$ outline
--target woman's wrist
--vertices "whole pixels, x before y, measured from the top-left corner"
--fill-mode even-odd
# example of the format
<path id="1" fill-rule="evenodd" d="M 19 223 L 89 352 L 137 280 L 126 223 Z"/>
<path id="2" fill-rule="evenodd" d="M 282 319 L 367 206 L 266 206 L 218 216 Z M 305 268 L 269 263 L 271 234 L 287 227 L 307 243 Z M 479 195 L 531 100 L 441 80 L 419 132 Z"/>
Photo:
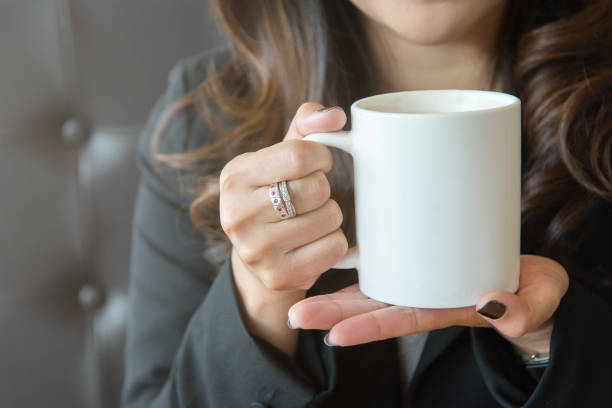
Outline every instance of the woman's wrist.
<path id="1" fill-rule="evenodd" d="M 517 355 L 526 363 L 537 362 L 542 362 L 548 359 L 550 351 L 550 341 L 555 318 L 551 318 L 544 324 L 537 329 L 518 338 L 514 338 L 507 336 L 503 337 L 512 344 Z"/>
<path id="2" fill-rule="evenodd" d="M 253 335 L 264 339 L 289 356 L 293 358 L 297 349 L 298 331 L 289 328 L 287 322 L 288 310 L 292 305 L 305 298 L 306 294 L 305 290 L 294 291 L 290 292 L 272 291 L 263 285 L 244 265 L 236 252 L 232 249 L 231 259 L 232 263 L 232 269 L 240 307 L 247 330 Z"/>

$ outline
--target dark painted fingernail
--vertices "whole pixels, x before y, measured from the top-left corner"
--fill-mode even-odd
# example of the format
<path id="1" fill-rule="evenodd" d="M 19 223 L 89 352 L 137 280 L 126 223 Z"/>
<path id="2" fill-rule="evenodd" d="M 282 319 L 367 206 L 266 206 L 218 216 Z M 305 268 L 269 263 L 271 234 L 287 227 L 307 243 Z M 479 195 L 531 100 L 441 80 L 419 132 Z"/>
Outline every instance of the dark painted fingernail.
<path id="1" fill-rule="evenodd" d="M 333 344 L 329 339 L 329 333 L 325 335 L 324 340 L 324 344 L 331 347 L 336 346 L 336 344 Z"/>
<path id="2" fill-rule="evenodd" d="M 324 113 L 334 109 L 339 109 L 343 110 L 344 109 L 340 106 L 336 105 L 337 106 L 325 107 L 320 109 L 315 112 L 321 113 Z"/>
<path id="3" fill-rule="evenodd" d="M 493 319 L 499 319 L 504 315 L 506 311 L 506 307 L 503 303 L 493 300 L 491 300 L 476 311 L 486 317 Z"/>
<path id="4" fill-rule="evenodd" d="M 288 320 L 287 324 L 290 329 L 294 329 L 294 330 L 298 328 L 296 327 L 294 327 L 291 322 L 290 318 L 288 318 Z"/>

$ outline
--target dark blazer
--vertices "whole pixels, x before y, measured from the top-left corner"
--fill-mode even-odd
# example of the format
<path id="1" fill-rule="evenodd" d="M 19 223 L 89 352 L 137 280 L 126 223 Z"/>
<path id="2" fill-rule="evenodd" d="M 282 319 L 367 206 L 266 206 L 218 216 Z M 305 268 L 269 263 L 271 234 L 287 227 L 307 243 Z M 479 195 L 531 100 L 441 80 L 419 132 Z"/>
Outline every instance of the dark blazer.
<path id="1" fill-rule="evenodd" d="M 207 63 L 213 59 L 219 67 L 229 56 L 225 49 L 193 56 L 178 63 L 170 73 L 168 88 L 153 109 L 140 141 L 138 163 L 142 171 L 134 217 L 130 279 L 130 311 L 126 352 L 126 374 L 122 400 L 125 407 L 513 407 L 612 407 L 612 390 L 609 371 L 612 366 L 612 305 L 573 278 L 557 312 L 552 336 L 550 364 L 540 368 L 526 368 L 514 353 L 511 345 L 492 329 L 453 327 L 430 332 L 409 391 L 401 388 L 397 340 L 392 339 L 346 348 L 324 346 L 324 332 L 300 330 L 297 360 L 291 360 L 267 342 L 250 334 L 246 329 L 238 307 L 229 254 L 225 252 L 219 259 L 203 258 L 201 253 L 207 241 L 195 232 L 187 216 L 188 201 L 178 191 L 179 182 L 190 182 L 189 174 L 181 171 L 159 174 L 152 166 L 149 149 L 153 125 L 164 108 L 203 80 Z M 165 153 L 192 149 L 206 142 L 207 132 L 193 110 L 185 110 L 173 121 L 160 148 Z M 329 270 L 310 291 L 309 295 L 335 290 L 356 281 L 355 271 Z"/>

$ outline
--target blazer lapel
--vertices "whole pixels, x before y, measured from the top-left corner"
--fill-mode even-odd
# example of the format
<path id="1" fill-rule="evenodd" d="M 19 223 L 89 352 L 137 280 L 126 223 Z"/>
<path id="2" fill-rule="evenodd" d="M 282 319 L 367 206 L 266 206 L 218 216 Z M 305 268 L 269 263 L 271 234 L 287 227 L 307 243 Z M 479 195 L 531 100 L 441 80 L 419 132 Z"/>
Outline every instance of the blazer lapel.
<path id="1" fill-rule="evenodd" d="M 380 390 L 374 391 L 384 393 L 384 387 L 393 389 L 401 387 L 399 380 L 400 372 L 397 338 L 361 345 L 358 358 L 351 347 L 336 350 L 336 358 L 344 361 L 338 363 L 345 368 L 350 367 L 345 372 L 349 373 L 364 372 L 363 368 L 367 367 L 366 376 L 371 388 L 375 389 L 380 386 Z M 463 333 L 469 328 L 461 326 L 452 326 L 452 327 L 436 330 L 429 332 L 423 351 L 409 387 L 411 391 L 428 367 Z M 321 276 L 315 284 L 309 291 L 309 296 L 335 291 L 357 282 L 357 273 L 355 269 L 331 270 Z M 387 401 L 392 406 L 398 406 L 394 396 Z M 380 356 L 396 356 L 384 361 L 381 366 Z M 356 378 L 351 378 L 350 387 L 355 387 Z M 367 388 L 366 384 L 362 385 Z"/>
<path id="2" fill-rule="evenodd" d="M 452 326 L 452 327 L 431 331 L 428 336 L 425 344 L 418 364 L 410 384 L 411 389 L 416 385 L 425 371 L 458 337 L 468 329 L 467 327 L 459 326 Z"/>

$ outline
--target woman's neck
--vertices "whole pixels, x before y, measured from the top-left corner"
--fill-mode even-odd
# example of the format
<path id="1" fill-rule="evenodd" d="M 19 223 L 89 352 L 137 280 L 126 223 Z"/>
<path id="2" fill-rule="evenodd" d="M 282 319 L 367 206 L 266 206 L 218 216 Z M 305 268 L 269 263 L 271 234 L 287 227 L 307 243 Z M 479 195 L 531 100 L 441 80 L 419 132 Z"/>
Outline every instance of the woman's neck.
<path id="1" fill-rule="evenodd" d="M 377 68 L 381 75 L 380 92 L 387 92 L 422 89 L 468 89 L 501 90 L 503 85 L 502 77 L 495 72 L 497 39 L 503 16 L 503 8 L 484 19 L 472 31 L 453 41 L 431 45 L 417 44 L 409 41 L 390 29 L 366 16 L 362 17 L 375 61 L 378 61 Z"/>

